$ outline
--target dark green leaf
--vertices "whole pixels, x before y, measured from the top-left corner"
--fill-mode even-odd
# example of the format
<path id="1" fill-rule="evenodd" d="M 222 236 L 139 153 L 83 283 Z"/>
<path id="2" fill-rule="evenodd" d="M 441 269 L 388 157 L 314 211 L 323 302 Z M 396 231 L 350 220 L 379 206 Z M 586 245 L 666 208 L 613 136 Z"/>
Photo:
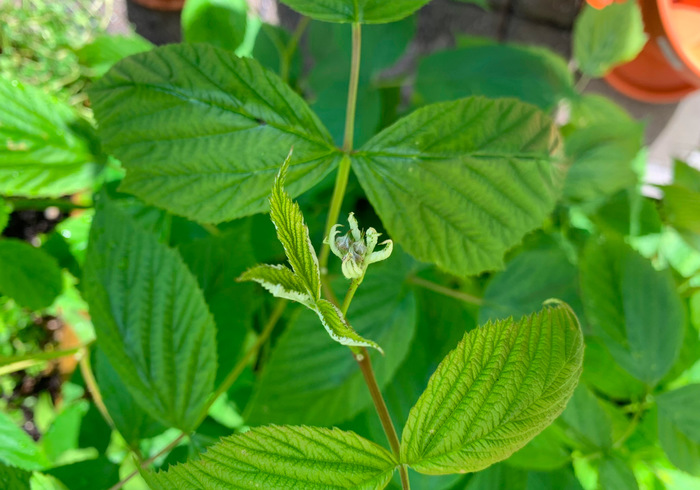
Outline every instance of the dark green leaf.
<path id="1" fill-rule="evenodd" d="M 247 422 L 253 425 L 268 423 L 298 423 L 320 425 L 333 425 L 352 417 L 372 404 L 363 378 L 351 354 L 347 348 L 333 341 L 319 326 L 319 318 L 310 311 L 303 311 L 281 336 L 257 384 L 255 394 L 245 412 Z M 415 301 L 413 295 L 404 291 L 403 284 L 407 271 L 398 261 L 400 256 L 395 249 L 394 255 L 387 261 L 373 265 L 351 304 L 347 317 L 360 336 L 375 339 L 386 351 L 385 357 L 374 352 L 370 353 L 379 385 L 383 388 L 390 382 L 409 349 L 415 326 Z M 342 293 L 348 284 L 345 279 L 334 282 L 336 293 Z"/>
<path id="2" fill-rule="evenodd" d="M 541 225 L 554 204 L 557 192 L 556 175 L 552 156 L 560 143 L 557 132 L 549 117 L 532 106 L 508 99 L 492 100 L 477 97 L 427 106 L 400 120 L 373 138 L 353 156 L 353 167 L 362 186 L 392 237 L 418 259 L 434 263 L 455 275 L 465 276 L 503 267 L 503 254 L 519 242 L 525 233 Z"/>
<path id="3" fill-rule="evenodd" d="M 218 47 L 233 51 L 242 43 L 245 36 L 247 21 L 247 4 L 245 0 L 188 0 L 183 8 L 181 18 L 183 37 L 186 42 L 193 43 L 208 43 Z"/>
<path id="4" fill-rule="evenodd" d="M 100 488 L 109 488 L 114 485 L 119 481 L 119 466 L 110 461 L 107 457 L 102 456 L 98 458 L 58 467 L 48 470 L 47 473 L 62 482 L 65 486 L 71 490 L 94 490 Z"/>
<path id="5" fill-rule="evenodd" d="M 13 239 L 1 239 L 0 245 L 0 292 L 16 301 L 21 305 L 35 311 L 50 306 L 63 288 L 61 272 L 55 259 L 43 251 L 33 247 L 27 243 Z"/>
<path id="6" fill-rule="evenodd" d="M 684 332 L 684 311 L 669 271 L 655 271 L 650 262 L 620 241 L 611 239 L 599 244 L 591 241 L 586 248 L 581 263 L 581 291 L 586 315 L 595 332 L 601 339 L 619 365 L 636 378 L 650 386 L 654 386 L 669 370 L 678 356 Z"/>
<path id="7" fill-rule="evenodd" d="M 250 58 L 239 58 L 227 51 L 201 44 L 166 46 L 122 60 L 91 90 L 91 97 L 105 146 L 119 158 L 127 169 L 127 175 L 122 185 L 123 190 L 135 194 L 146 201 L 200 222 L 216 223 L 263 211 L 266 207 L 270 189 L 281 162 L 294 146 L 294 156 L 287 181 L 291 194 L 297 195 L 317 182 L 336 165 L 340 157 L 327 131 L 301 98 L 273 74 Z"/>
<path id="8" fill-rule="evenodd" d="M 153 490 L 167 490 L 193 488 L 234 488 L 238 489 L 281 488 L 325 489 L 330 488 L 383 489 L 391 477 L 397 464 L 392 455 L 383 448 L 352 433 L 333 429 L 285 426 L 272 426 L 252 429 L 246 433 L 225 438 L 202 455 L 200 460 L 175 466 L 166 472 L 143 474 Z"/>
<path id="9" fill-rule="evenodd" d="M 495 275 L 483 293 L 484 304 L 479 313 L 479 323 L 504 319 L 510 316 L 518 317 L 538 311 L 545 300 L 552 298 L 558 298 L 573 306 L 575 311 L 582 311 L 578 294 L 578 273 L 562 250 L 554 245 L 522 252 L 508 263 L 505 270 Z"/>
<path id="10" fill-rule="evenodd" d="M 564 428 L 566 433 L 576 446 L 588 452 L 592 452 L 601 449 L 609 449 L 612 445 L 612 424 L 609 416 L 596 396 L 583 384 L 577 387 L 570 402 L 556 423 Z"/>
<path id="11" fill-rule="evenodd" d="M 7 225 L 9 221 L 10 214 L 12 213 L 12 205 L 0 197 L 0 234 L 4 230 Z"/>
<path id="12" fill-rule="evenodd" d="M 426 4 L 430 0 L 394 0 L 390 1 L 380 0 L 281 0 L 288 6 L 306 16 L 322 21 L 347 23 L 351 22 L 371 24 L 393 22 L 408 16 Z"/>
<path id="13" fill-rule="evenodd" d="M 584 369 L 582 378 L 599 392 L 615 400 L 623 400 L 638 399 L 643 396 L 646 390 L 644 383 L 636 379 L 621 367 L 614 359 L 601 340 L 595 337 L 587 337 L 586 342 L 586 353 L 584 361 Z"/>
<path id="14" fill-rule="evenodd" d="M 513 97 L 545 109 L 551 109 L 563 98 L 572 96 L 574 92 L 572 76 L 565 60 L 547 49 L 501 44 L 495 42 L 471 46 L 465 48 L 434 53 L 421 60 L 417 71 L 415 88 L 416 98 L 419 103 L 431 103 L 476 95 L 483 95 L 491 98 L 506 97 Z"/>
<path id="15" fill-rule="evenodd" d="M 585 5 L 574 26 L 573 43 L 573 53 L 581 71 L 590 76 L 599 77 L 604 75 L 616 66 L 634 59 L 642 49 L 647 39 L 644 29 L 641 10 L 636 1 L 629 0 L 621 3 L 615 2 L 602 9 L 598 9 Z"/>
<path id="16" fill-rule="evenodd" d="M 0 464 L 0 485 L 2 488 L 16 490 L 28 490 L 30 487 L 30 483 L 31 473 L 22 469 L 2 464 Z"/>
<path id="17" fill-rule="evenodd" d="M 700 385 L 694 384 L 661 394 L 656 399 L 658 406 L 658 422 L 659 438 L 662 447 L 673 464 L 682 470 L 700 477 Z"/>
<path id="18" fill-rule="evenodd" d="M 533 439 L 521 449 L 508 458 L 507 464 L 514 467 L 523 469 L 541 471 L 551 471 L 562 467 L 571 461 L 572 456 L 565 444 L 559 428 L 553 425 L 547 428 Z"/>
<path id="19" fill-rule="evenodd" d="M 93 223 L 84 274 L 85 294 L 97 335 L 97 342 L 137 403 L 152 416 L 165 424 L 185 430 L 193 429 L 213 388 L 216 371 L 216 327 L 195 278 L 177 253 L 159 242 L 155 235 L 143 231 L 103 195 Z"/>
<path id="20" fill-rule="evenodd" d="M 478 471 L 506 458 L 523 446 L 562 413 L 578 382 L 583 362 L 583 336 L 575 316 L 568 305 L 560 304 L 516 321 L 511 319 L 488 324 L 466 334 L 456 349 L 445 358 L 431 378 L 425 391 L 411 411 L 402 436 L 401 461 L 424 474 L 441 474 Z"/>
<path id="21" fill-rule="evenodd" d="M 639 486 L 632 470 L 627 464 L 618 457 L 606 457 L 601 463 L 599 469 L 599 486 L 601 489 L 620 490 L 638 490 Z"/>
<path id="22" fill-rule="evenodd" d="M 129 446 L 135 448 L 139 447 L 138 443 L 142 439 L 153 437 L 165 431 L 166 427 L 152 418 L 135 400 L 103 352 L 98 348 L 95 352 L 95 373 L 98 385 L 106 407 L 112 419 L 117 430 Z"/>
<path id="23" fill-rule="evenodd" d="M 49 96 L 37 88 L 26 86 L 15 80 L 11 81 L 0 76 L 0 98 L 3 102 L 0 111 L 0 192 L 5 195 L 16 195 L 36 197 L 57 197 L 90 187 L 99 168 L 92 147 L 93 132 L 88 123 L 80 118 L 71 107 Z"/>

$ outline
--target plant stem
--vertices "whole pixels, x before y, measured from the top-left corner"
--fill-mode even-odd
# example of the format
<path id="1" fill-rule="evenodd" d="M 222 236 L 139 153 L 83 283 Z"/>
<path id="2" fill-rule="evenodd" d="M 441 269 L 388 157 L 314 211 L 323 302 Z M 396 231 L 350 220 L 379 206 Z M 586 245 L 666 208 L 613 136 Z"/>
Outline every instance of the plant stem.
<path id="1" fill-rule="evenodd" d="M 159 457 L 175 448 L 186 435 L 183 431 L 175 440 L 174 440 L 168 445 L 156 454 L 141 463 L 140 466 L 141 469 L 145 469 L 151 464 Z M 110 488 L 109 490 L 118 490 L 123 487 L 126 483 L 140 472 L 137 470 L 130 474 L 125 478 Z"/>
<path id="2" fill-rule="evenodd" d="M 79 362 L 80 369 L 86 386 L 96 406 L 104 419 L 113 430 L 116 430 L 115 425 L 105 405 L 91 367 L 90 360 L 89 349 L 85 347 L 82 347 Z"/>
<path id="3" fill-rule="evenodd" d="M 209 410 L 218 397 L 228 390 L 248 364 L 253 355 L 257 353 L 262 345 L 269 337 L 277 323 L 281 317 L 288 303 L 288 300 L 279 300 L 272 312 L 268 320 L 253 346 L 250 347 L 230 372 L 212 396 L 204 408 L 196 425 L 200 425 L 207 415 Z"/>
<path id="4" fill-rule="evenodd" d="M 342 305 L 341 308 L 343 315 L 346 315 L 349 308 L 351 302 L 360 284 L 362 283 L 363 277 L 362 278 L 354 279 L 351 284 L 347 292 Z"/>
<path id="5" fill-rule="evenodd" d="M 372 398 L 377 413 L 380 419 L 381 424 L 386 435 L 393 454 L 398 460 L 400 456 L 400 444 L 397 433 L 395 429 L 376 379 L 367 349 L 363 347 L 359 353 L 354 353 L 354 357 L 359 366 Z M 400 464 L 399 469 L 403 489 L 408 490 L 410 487 L 406 467 Z"/>
<path id="6" fill-rule="evenodd" d="M 474 305 L 483 305 L 483 299 L 472 295 L 443 286 L 416 276 L 408 278 L 408 282 L 440 294 Z"/>
<path id="7" fill-rule="evenodd" d="M 347 103 L 343 146 L 342 150 L 346 153 L 340 163 L 329 210 L 325 233 L 327 237 L 331 228 L 337 222 L 345 193 L 349 176 L 351 163 L 348 153 L 352 151 L 354 142 L 354 130 L 359 80 L 361 53 L 361 23 L 352 23 L 352 48 L 351 67 Z M 319 261 L 322 274 L 326 274 L 330 249 L 328 244 L 324 244 L 321 250 Z"/>
<path id="8" fill-rule="evenodd" d="M 299 21 L 289 41 L 281 55 L 280 70 L 280 75 L 283 81 L 288 82 L 291 62 L 300 40 L 310 21 L 310 17 L 302 17 Z"/>

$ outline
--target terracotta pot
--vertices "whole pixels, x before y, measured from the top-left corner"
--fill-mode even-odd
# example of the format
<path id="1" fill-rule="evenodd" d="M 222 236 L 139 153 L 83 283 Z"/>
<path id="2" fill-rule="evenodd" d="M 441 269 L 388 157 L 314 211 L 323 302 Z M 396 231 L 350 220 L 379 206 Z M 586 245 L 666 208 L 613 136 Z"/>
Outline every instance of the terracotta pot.
<path id="1" fill-rule="evenodd" d="M 649 40 L 637 58 L 612 70 L 605 78 L 608 83 L 624 94 L 641 101 L 657 103 L 665 103 L 676 102 L 700 88 L 700 0 L 639 0 L 645 25 L 645 29 L 649 36 Z M 596 9 L 613 2 L 613 0 L 588 0 Z"/>
<path id="2" fill-rule="evenodd" d="M 184 5 L 185 0 L 131 0 L 135 3 L 149 9 L 163 11 L 181 11 Z"/>

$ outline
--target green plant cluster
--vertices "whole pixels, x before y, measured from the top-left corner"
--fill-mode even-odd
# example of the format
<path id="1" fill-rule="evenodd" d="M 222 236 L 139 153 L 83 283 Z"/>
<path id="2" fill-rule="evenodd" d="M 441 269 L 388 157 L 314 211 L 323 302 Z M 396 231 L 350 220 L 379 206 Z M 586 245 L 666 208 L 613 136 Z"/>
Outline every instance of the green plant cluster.
<path id="1" fill-rule="evenodd" d="M 654 189 L 662 198 L 644 197 L 644 126 L 608 99 L 579 92 L 585 82 L 634 57 L 646 41 L 636 1 L 583 10 L 575 27 L 573 48 L 580 83 L 564 59 L 545 49 L 460 37 L 455 48 L 422 56 L 414 73 L 388 78 L 385 73 L 406 51 L 416 31 L 415 13 L 428 0 L 284 0 L 303 16 L 294 32 L 263 23 L 242 1 L 188 1 L 182 16 L 185 43 L 155 48 L 133 40 L 104 38 L 82 49 L 93 54 L 102 77 L 87 90 L 95 119 L 15 77 L 0 77 L 0 229 L 15 209 L 58 207 L 69 214 L 38 246 L 0 237 L 0 295 L 28 312 L 57 315 L 80 339 L 72 347 L 0 356 L 0 375 L 74 358 L 79 367 L 63 384 L 57 410 L 36 409 L 37 442 L 21 429 L 21 413 L 0 410 L 0 484 L 11 489 L 177 488 L 548 489 L 700 489 L 700 171 L 677 161 L 673 183 Z M 314 61 L 311 71 L 302 69 L 304 53 Z"/>

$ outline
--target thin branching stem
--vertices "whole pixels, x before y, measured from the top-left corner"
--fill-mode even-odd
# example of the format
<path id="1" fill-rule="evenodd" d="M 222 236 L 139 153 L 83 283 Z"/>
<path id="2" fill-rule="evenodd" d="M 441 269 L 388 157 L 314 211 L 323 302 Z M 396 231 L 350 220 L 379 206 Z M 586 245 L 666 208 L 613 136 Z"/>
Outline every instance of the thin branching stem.
<path id="1" fill-rule="evenodd" d="M 442 295 L 456 299 L 466 303 L 479 306 L 483 305 L 484 301 L 482 298 L 475 296 L 440 285 L 416 276 L 408 278 L 408 282 L 415 285 L 432 291 Z"/>

